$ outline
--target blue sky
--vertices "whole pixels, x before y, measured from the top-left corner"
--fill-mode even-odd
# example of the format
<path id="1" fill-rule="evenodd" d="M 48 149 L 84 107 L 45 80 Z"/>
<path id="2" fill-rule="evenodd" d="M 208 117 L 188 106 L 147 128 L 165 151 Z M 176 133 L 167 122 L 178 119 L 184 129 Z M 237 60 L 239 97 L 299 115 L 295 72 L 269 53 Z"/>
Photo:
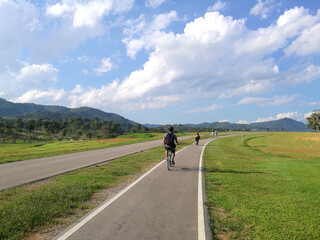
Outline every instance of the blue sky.
<path id="1" fill-rule="evenodd" d="M 222 121 L 237 123 L 249 123 L 280 119 L 286 117 L 302 121 L 314 110 L 320 108 L 320 0 L 287 0 L 283 1 L 269 0 L 196 1 L 152 0 L 139 1 L 129 0 L 54 0 L 38 1 L 16 0 L 0 0 L 0 97 L 15 102 L 23 102 L 71 107 L 89 106 L 108 112 L 113 112 L 140 123 L 196 123 Z"/>

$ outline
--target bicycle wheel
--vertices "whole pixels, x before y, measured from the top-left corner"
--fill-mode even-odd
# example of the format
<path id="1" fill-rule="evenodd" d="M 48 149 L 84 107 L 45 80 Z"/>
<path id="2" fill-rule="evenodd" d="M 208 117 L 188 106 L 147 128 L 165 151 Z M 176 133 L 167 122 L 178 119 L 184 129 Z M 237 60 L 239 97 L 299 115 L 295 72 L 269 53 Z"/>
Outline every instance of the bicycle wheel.
<path id="1" fill-rule="evenodd" d="M 167 161 L 167 167 L 169 171 L 170 169 L 170 168 L 172 165 L 172 153 L 173 152 L 169 151 Z"/>

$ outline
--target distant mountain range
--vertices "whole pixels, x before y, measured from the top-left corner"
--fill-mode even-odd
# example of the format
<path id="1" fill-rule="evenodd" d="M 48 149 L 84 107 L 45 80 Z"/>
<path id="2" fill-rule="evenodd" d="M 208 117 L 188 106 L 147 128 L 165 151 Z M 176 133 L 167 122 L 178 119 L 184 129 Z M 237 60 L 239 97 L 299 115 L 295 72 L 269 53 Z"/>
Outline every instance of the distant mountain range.
<path id="1" fill-rule="evenodd" d="M 112 113 L 107 113 L 97 109 L 86 107 L 74 108 L 70 108 L 59 106 L 51 106 L 41 105 L 30 103 L 13 103 L 0 98 L 0 117 L 17 117 L 27 119 L 41 119 L 45 120 L 56 119 L 62 119 L 78 117 L 87 118 L 92 119 L 96 117 L 102 120 L 109 121 L 117 122 L 122 124 L 131 125 L 136 125 L 137 123 L 133 121 L 127 119 L 119 115 Z"/>
<path id="2" fill-rule="evenodd" d="M 18 117 L 26 119 L 41 119 L 45 120 L 56 119 L 62 119 L 78 117 L 93 119 L 95 117 L 107 121 L 112 121 L 127 125 L 137 125 L 138 123 L 125 118 L 117 114 L 105 112 L 97 109 L 86 107 L 74 108 L 70 108 L 59 106 L 49 106 L 30 103 L 13 103 L 1 98 L 0 99 L 0 117 Z M 274 131 L 303 132 L 311 131 L 305 124 L 288 118 L 260 123 L 242 124 L 238 124 L 226 122 L 219 122 L 196 124 L 189 124 L 179 125 L 186 129 L 187 127 L 203 129 L 240 130 L 246 130 L 267 131 L 265 130 Z M 153 124 L 142 124 L 147 127 L 152 128 L 161 127 L 161 125 Z"/>
<path id="3" fill-rule="evenodd" d="M 215 129 L 226 130 L 239 130 L 262 131 L 275 131 L 298 132 L 307 132 L 312 130 L 307 128 L 306 124 L 289 118 L 285 118 L 283 119 L 258 123 L 244 124 L 240 124 L 225 122 L 219 122 L 207 123 L 207 122 L 199 124 L 185 124 L 182 126 L 188 126 L 193 128 L 206 129 L 210 131 Z M 144 124 L 144 126 L 149 127 L 159 127 L 162 125 L 150 124 Z"/>

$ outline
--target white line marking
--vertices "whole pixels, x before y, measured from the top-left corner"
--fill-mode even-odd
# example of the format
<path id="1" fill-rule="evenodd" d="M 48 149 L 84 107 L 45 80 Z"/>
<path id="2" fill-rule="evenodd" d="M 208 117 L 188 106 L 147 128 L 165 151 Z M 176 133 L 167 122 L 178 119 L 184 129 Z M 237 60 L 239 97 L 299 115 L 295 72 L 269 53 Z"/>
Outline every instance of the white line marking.
<path id="1" fill-rule="evenodd" d="M 92 219 L 103 210 L 114 202 L 143 179 L 149 174 L 166 161 L 166 159 L 165 159 L 159 163 L 131 184 L 111 199 L 99 207 L 91 213 L 81 221 L 74 226 L 57 239 L 58 240 L 65 240 Z M 176 154 L 177 154 L 185 149 L 190 146 L 187 146 L 182 149 L 176 152 Z"/>
<path id="2" fill-rule="evenodd" d="M 205 227 L 204 209 L 203 190 L 203 185 L 202 181 L 203 177 L 203 166 L 202 168 L 203 162 L 203 156 L 205 148 L 212 140 L 208 142 L 204 145 L 204 146 L 201 153 L 199 165 L 199 169 L 198 188 L 198 240 L 206 240 Z"/>

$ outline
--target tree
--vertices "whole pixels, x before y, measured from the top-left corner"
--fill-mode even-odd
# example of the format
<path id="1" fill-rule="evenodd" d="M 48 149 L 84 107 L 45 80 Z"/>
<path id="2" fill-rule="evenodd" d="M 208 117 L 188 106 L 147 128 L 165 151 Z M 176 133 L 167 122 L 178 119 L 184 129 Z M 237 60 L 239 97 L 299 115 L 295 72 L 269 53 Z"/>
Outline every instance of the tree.
<path id="1" fill-rule="evenodd" d="M 320 132 L 320 112 L 316 111 L 314 111 L 311 115 L 311 116 L 306 118 L 307 122 L 308 120 L 307 127 L 308 127 L 313 129 L 319 132 Z"/>

